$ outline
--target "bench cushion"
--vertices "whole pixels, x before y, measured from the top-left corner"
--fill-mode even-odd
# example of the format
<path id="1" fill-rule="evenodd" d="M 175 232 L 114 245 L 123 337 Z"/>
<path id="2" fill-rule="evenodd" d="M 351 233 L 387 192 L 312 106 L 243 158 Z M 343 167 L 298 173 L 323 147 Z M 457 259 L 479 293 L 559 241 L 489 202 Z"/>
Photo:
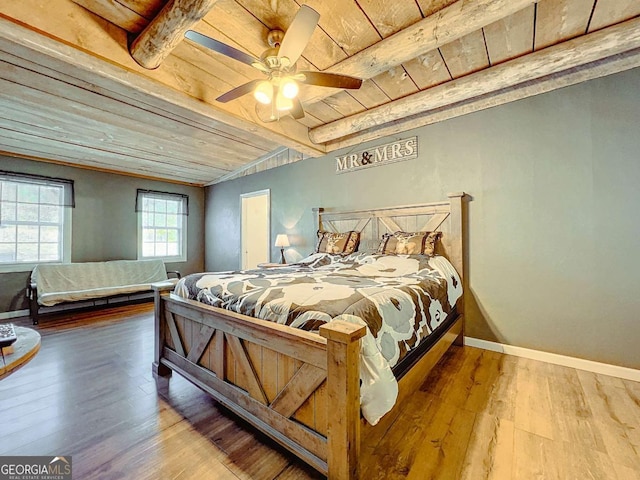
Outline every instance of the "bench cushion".
<path id="1" fill-rule="evenodd" d="M 51 306 L 59 303 L 105 297 L 114 295 L 132 293 L 151 289 L 151 283 L 167 281 L 167 274 L 163 260 L 118 260 L 105 262 L 90 262 L 63 264 L 43 264 L 36 266 L 32 273 L 32 281 L 36 282 L 38 297 L 38 304 L 45 306 Z"/>

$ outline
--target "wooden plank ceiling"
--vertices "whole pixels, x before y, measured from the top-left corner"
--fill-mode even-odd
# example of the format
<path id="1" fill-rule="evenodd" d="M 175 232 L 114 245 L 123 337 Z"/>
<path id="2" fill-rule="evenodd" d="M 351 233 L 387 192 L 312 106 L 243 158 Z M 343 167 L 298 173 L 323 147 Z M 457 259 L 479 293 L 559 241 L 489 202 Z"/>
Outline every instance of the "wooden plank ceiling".
<path id="1" fill-rule="evenodd" d="M 319 156 L 334 150 L 627 69 L 640 65 L 640 0 L 306 0 L 321 16 L 318 24 L 297 68 L 333 72 L 364 78 L 360 91 L 303 86 L 300 96 L 306 115 L 299 122 L 290 117 L 266 123 L 251 94 L 225 104 L 214 101 L 217 96 L 263 74 L 250 67 L 180 38 L 175 47 L 156 69 L 146 70 L 132 59 L 128 45 L 164 10 L 179 2 L 184 10 L 202 8 L 203 0 L 20 0 L 0 4 L 0 153 L 199 185 L 205 185 L 309 156 Z M 303 0 L 207 0 L 213 6 L 192 29 L 258 57 L 265 50 L 268 30 L 278 28 L 286 31 Z"/>

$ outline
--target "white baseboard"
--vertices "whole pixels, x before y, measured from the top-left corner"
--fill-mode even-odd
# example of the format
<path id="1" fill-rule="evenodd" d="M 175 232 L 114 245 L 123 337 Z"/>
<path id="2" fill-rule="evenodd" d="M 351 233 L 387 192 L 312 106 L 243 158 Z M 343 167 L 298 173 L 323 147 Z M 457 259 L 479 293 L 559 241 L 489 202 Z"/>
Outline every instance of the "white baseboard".
<path id="1" fill-rule="evenodd" d="M 629 380 L 640 382 L 640 370 L 598 362 L 541 351 L 503 344 L 470 337 L 465 337 L 465 345 L 506 354 L 545 362 L 549 363 L 616 377 Z"/>
<path id="2" fill-rule="evenodd" d="M 5 320 L 19 317 L 28 316 L 30 313 L 28 309 L 27 309 L 22 310 L 5 312 L 0 312 L 0 320 Z"/>

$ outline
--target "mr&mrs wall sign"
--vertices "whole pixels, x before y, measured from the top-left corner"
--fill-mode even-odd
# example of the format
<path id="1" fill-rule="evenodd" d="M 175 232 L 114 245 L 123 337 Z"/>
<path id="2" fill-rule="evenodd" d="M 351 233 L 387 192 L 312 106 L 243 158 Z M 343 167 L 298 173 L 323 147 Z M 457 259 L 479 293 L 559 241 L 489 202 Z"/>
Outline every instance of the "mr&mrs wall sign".
<path id="1" fill-rule="evenodd" d="M 417 158 L 418 154 L 418 147 L 417 136 L 400 140 L 374 147 L 349 153 L 342 156 L 336 157 L 336 173 L 340 174 L 360 170 L 366 168 Z"/>

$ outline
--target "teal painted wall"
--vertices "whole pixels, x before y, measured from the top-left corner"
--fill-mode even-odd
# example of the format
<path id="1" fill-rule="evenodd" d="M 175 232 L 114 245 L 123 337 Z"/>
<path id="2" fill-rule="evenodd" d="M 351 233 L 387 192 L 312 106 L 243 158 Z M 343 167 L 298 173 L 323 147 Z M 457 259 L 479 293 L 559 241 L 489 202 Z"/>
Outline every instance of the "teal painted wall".
<path id="1" fill-rule="evenodd" d="M 102 261 L 137 258 L 137 215 L 135 211 L 136 190 L 140 188 L 185 194 L 189 195 L 190 214 L 188 218 L 187 247 L 187 262 L 166 264 L 169 270 L 178 270 L 184 273 L 202 271 L 204 263 L 204 189 L 126 176 L 9 157 L 0 156 L 0 170 L 37 174 L 74 180 L 76 206 L 72 211 L 72 262 Z M 30 272 L 0 273 L 0 312 L 5 312 L 26 309 L 25 288 Z"/>
<path id="2" fill-rule="evenodd" d="M 206 192 L 206 268 L 213 271 L 239 268 L 240 194 L 265 189 L 271 189 L 271 234 L 290 233 L 293 246 L 285 252 L 291 261 L 313 250 L 315 228 L 311 207 L 320 206 L 342 209 L 370 208 L 434 201 L 446 198 L 447 192 L 464 191 L 469 192 L 469 289 L 467 293 L 467 335 L 477 338 L 640 369 L 640 322 L 636 321 L 640 310 L 640 127 L 640 68 L 403 133 L 393 138 L 381 139 L 371 146 L 417 134 L 419 141 L 419 157 L 413 160 L 340 175 L 335 175 L 335 156 L 347 153 L 348 149 L 209 187 Z M 273 247 L 271 259 L 278 260 L 278 250 Z"/>

